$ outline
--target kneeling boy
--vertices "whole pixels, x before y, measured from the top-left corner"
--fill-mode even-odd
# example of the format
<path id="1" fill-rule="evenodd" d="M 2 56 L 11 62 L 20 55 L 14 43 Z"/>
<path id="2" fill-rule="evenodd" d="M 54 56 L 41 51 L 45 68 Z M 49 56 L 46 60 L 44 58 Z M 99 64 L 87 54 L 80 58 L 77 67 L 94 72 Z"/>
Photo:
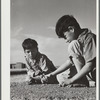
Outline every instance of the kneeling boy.
<path id="1" fill-rule="evenodd" d="M 38 49 L 38 44 L 35 40 L 28 38 L 29 39 L 25 39 L 22 44 L 23 50 L 24 48 L 25 57 L 27 64 L 27 68 L 28 80 L 27 80 L 29 84 L 36 83 L 53 83 L 57 82 L 56 79 L 56 77 L 51 78 L 47 80 L 45 77 L 45 75 L 50 73 L 56 70 L 56 69 L 53 64 L 51 60 L 49 60 L 49 58 L 45 55 L 40 53 Z"/>

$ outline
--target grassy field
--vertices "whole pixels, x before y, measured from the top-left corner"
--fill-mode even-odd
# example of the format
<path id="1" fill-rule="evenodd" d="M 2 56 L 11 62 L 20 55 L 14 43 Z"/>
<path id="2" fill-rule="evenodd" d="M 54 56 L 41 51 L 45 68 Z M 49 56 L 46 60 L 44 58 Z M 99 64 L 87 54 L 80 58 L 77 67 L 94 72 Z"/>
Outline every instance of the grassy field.
<path id="1" fill-rule="evenodd" d="M 10 94 L 11 100 L 96 100 L 96 87 L 88 87 L 90 88 L 84 87 L 70 87 L 72 88 L 66 87 L 59 87 L 58 84 L 38 84 L 28 85 L 25 81 L 26 74 L 21 74 L 23 75 L 11 75 L 10 82 L 11 82 L 10 87 Z"/>

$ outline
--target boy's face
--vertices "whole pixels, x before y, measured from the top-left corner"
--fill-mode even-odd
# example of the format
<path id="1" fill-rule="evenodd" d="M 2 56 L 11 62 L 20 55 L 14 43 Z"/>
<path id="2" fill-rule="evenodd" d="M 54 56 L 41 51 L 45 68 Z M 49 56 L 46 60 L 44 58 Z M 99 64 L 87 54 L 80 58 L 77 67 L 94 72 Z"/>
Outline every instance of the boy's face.
<path id="1" fill-rule="evenodd" d="M 37 48 L 33 48 L 35 49 L 27 49 L 24 51 L 27 57 L 33 59 L 36 57 L 38 51 Z"/>
<path id="2" fill-rule="evenodd" d="M 76 39 L 75 32 L 75 30 L 74 29 L 70 29 L 64 33 L 64 38 L 67 44 L 67 41 L 69 43 L 74 40 Z"/>

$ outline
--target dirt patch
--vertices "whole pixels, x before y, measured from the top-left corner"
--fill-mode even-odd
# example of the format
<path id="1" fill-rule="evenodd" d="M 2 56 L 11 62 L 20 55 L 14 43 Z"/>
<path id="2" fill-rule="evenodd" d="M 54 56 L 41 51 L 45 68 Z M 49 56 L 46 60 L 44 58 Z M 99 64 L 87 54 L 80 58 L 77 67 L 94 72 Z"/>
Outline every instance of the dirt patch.
<path id="1" fill-rule="evenodd" d="M 66 87 L 59 87 L 58 84 L 47 84 L 49 85 L 43 84 L 38 84 L 28 85 L 25 81 L 25 76 L 11 76 L 10 94 L 11 100 L 96 100 L 96 88 L 94 87 L 86 88 L 88 87 L 75 87 L 77 88 L 73 87 L 70 88 Z"/>

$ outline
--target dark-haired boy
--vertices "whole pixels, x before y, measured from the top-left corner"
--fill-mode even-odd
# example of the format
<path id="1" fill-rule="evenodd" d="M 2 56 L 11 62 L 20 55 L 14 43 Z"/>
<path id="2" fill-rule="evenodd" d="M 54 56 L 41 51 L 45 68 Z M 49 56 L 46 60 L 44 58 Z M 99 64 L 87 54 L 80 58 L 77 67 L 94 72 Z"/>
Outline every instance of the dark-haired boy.
<path id="1" fill-rule="evenodd" d="M 27 38 L 29 39 L 25 39 L 22 44 L 23 50 L 24 48 L 25 57 L 27 64 L 27 72 L 28 76 L 27 80 L 29 84 L 36 83 L 53 83 L 57 82 L 56 77 L 51 78 L 47 80 L 46 81 L 45 75 L 50 73 L 56 70 L 56 69 L 53 64 L 51 60 L 49 60 L 49 58 L 45 55 L 40 53 L 38 49 L 38 43 L 33 39 Z"/>
<path id="2" fill-rule="evenodd" d="M 58 68 L 58 69 L 51 73 L 47 75 L 47 77 L 51 77 L 57 75 L 57 79 L 58 79 L 60 85 L 63 86 L 64 86 L 75 83 L 86 84 L 84 85 L 89 86 L 89 82 L 87 80 L 86 76 L 87 76 L 92 80 L 96 82 L 96 35 L 94 34 L 89 30 L 87 28 L 83 29 L 82 29 L 77 21 L 73 16 L 69 15 L 64 15 L 57 21 L 56 26 L 56 34 L 57 34 L 59 38 L 64 38 L 67 43 L 69 43 L 68 51 L 69 55 L 69 60 L 68 60 Z M 67 68 L 68 69 L 71 68 L 70 72 L 68 75 L 66 72 Z M 71 73 L 72 70 L 73 75 L 69 74 Z M 76 69 L 76 74 L 75 71 L 75 70 L 72 69 Z"/>

